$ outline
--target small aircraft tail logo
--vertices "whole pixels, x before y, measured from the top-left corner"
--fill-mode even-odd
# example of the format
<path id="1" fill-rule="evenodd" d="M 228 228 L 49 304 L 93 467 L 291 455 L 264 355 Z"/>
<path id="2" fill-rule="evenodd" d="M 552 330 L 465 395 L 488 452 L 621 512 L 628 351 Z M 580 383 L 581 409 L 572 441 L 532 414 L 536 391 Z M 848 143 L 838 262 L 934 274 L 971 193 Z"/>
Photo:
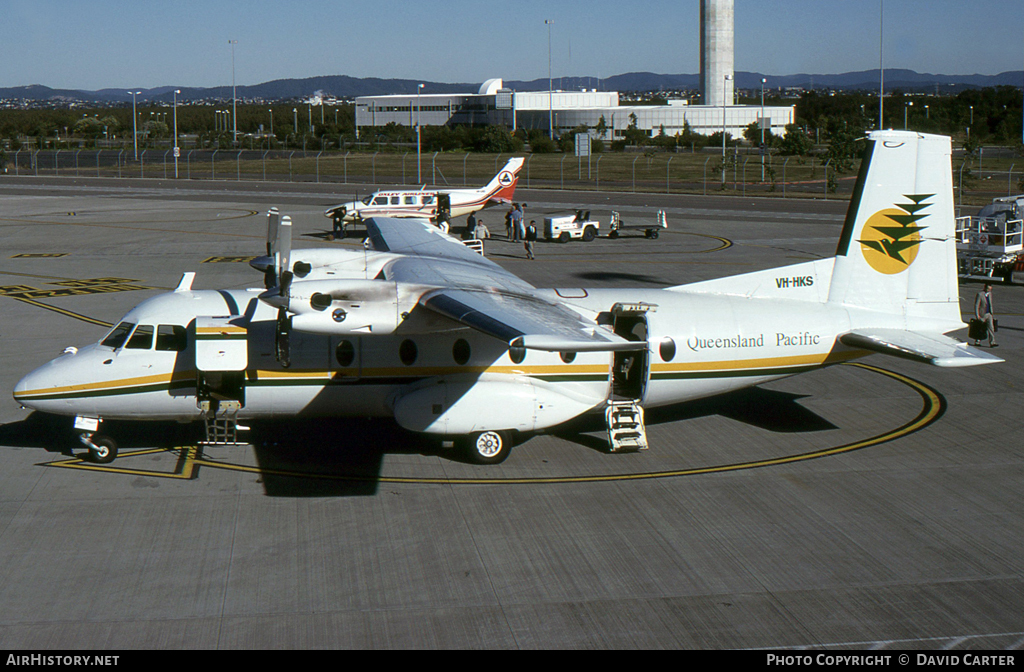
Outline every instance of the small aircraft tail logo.
<path id="1" fill-rule="evenodd" d="M 936 195 L 904 195 L 913 203 L 895 204 L 896 208 L 890 208 L 879 211 L 869 218 L 862 229 L 862 237 L 859 241 L 865 261 L 877 272 L 888 275 L 898 274 L 908 269 L 917 258 L 919 245 L 923 242 L 920 232 L 927 228 L 915 224 L 930 215 L 921 212 L 934 204 L 926 202 Z"/>
<path id="2" fill-rule="evenodd" d="M 504 188 L 510 186 L 515 181 L 515 177 L 511 171 L 505 170 L 499 174 L 497 179 L 500 186 Z"/>

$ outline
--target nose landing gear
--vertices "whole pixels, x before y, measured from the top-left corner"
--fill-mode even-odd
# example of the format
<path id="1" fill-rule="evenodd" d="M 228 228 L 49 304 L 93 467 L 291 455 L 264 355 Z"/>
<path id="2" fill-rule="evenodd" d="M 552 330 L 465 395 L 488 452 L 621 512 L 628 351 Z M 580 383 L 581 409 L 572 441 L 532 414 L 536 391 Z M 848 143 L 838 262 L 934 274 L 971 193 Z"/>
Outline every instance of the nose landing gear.
<path id="1" fill-rule="evenodd" d="M 79 436 L 80 441 L 89 449 L 89 460 L 98 464 L 106 464 L 111 462 L 117 457 L 118 449 L 116 444 L 111 438 L 104 435 L 92 433 L 84 433 Z"/>
<path id="2" fill-rule="evenodd" d="M 109 437 L 97 432 L 102 419 L 78 416 L 74 420 L 74 428 L 83 432 L 78 436 L 81 443 L 89 449 L 89 460 L 95 463 L 104 464 L 112 462 L 117 456 L 118 451 L 117 444 Z"/>

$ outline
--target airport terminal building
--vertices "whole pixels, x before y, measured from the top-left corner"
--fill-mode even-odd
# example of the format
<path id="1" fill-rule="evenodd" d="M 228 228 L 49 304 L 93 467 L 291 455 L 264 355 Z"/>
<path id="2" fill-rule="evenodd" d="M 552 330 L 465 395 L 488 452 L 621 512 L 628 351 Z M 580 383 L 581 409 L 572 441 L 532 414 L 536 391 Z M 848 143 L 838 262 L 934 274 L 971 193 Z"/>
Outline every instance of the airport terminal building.
<path id="1" fill-rule="evenodd" d="M 477 93 L 367 96 L 359 97 L 355 101 L 357 131 L 362 138 L 373 129 L 392 123 L 403 126 L 415 126 L 417 115 L 423 126 L 460 125 L 502 125 L 512 130 L 525 128 L 549 131 L 549 118 L 556 137 L 581 125 L 595 128 L 603 118 L 608 131 L 603 139 L 609 142 L 623 137 L 635 116 L 637 128 L 654 138 L 664 129 L 665 134 L 672 136 L 682 131 L 686 123 L 693 132 L 708 135 L 725 130 L 734 137 L 741 137 L 746 126 L 762 117 L 762 106 L 722 106 L 690 105 L 685 101 L 671 100 L 668 105 L 621 106 L 618 92 L 601 92 L 597 90 L 518 92 L 504 88 L 501 78 L 486 81 Z M 794 123 L 795 107 L 763 107 L 763 117 L 769 120 L 771 130 L 777 135 L 784 135 L 786 125 Z"/>

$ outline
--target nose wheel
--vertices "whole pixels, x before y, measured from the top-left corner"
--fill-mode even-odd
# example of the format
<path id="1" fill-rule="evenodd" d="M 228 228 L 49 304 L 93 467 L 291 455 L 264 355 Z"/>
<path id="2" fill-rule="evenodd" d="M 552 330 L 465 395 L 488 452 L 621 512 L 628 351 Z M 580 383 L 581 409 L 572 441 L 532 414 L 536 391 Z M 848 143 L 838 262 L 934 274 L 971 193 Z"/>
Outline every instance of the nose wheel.
<path id="1" fill-rule="evenodd" d="M 118 449 L 116 443 L 109 437 L 99 434 L 81 434 L 79 439 L 88 449 L 89 461 L 99 464 L 106 464 L 111 462 L 117 457 Z"/>

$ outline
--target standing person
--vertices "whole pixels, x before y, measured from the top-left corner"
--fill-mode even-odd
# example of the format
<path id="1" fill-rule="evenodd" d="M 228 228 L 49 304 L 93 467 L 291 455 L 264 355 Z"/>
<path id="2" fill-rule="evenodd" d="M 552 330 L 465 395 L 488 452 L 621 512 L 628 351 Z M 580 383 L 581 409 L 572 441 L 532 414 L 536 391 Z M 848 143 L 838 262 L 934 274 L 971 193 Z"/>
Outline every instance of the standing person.
<path id="1" fill-rule="evenodd" d="M 524 246 L 528 260 L 535 260 L 534 251 L 534 243 L 537 238 L 537 232 L 535 220 L 531 220 L 524 234 Z"/>
<path id="2" fill-rule="evenodd" d="M 514 241 L 513 234 L 513 228 L 512 217 L 513 209 L 511 208 L 505 215 L 506 237 L 507 241 Z"/>
<path id="3" fill-rule="evenodd" d="M 513 211 L 512 215 L 513 219 L 514 235 L 516 240 L 524 240 L 525 236 L 525 230 L 524 225 L 523 212 L 518 203 L 513 203 Z"/>
<path id="4" fill-rule="evenodd" d="M 474 213 L 470 212 L 468 216 L 466 222 L 466 227 L 467 235 L 471 238 L 475 238 L 476 219 Z"/>
<path id="5" fill-rule="evenodd" d="M 995 340 L 995 324 L 993 314 L 994 313 L 991 292 L 991 284 L 986 283 L 981 291 L 977 296 L 975 304 L 975 315 L 977 319 L 985 323 L 988 333 L 989 347 L 997 347 Z M 979 345 L 979 339 L 975 339 L 975 345 Z"/>

